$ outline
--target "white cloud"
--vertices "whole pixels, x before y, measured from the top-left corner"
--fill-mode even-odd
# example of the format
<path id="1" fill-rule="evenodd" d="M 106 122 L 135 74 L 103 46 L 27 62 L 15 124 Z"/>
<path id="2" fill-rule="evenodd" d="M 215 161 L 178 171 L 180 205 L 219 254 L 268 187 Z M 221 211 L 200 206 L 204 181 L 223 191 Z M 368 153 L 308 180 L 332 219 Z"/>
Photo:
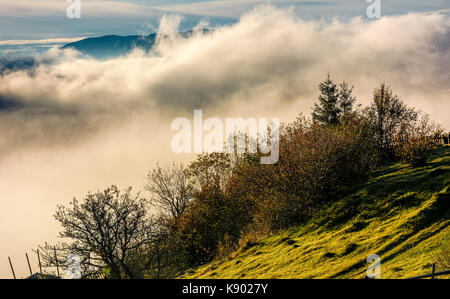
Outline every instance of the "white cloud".
<path id="1" fill-rule="evenodd" d="M 60 15 L 64 17 L 66 16 L 66 10 L 69 5 L 66 1 L 56 0 L 15 0 L 13 1 L 2 1 L 1 5 L 0 16 L 15 16 L 19 17 L 38 16 L 56 16 Z M 103 17 L 120 16 L 126 15 L 143 16 L 148 15 L 153 9 L 148 6 L 136 4 L 124 1 L 112 1 L 94 0 L 85 1 L 81 0 L 82 15 Z"/>
<path id="2" fill-rule="evenodd" d="M 55 38 L 51 39 L 31 40 L 8 40 L 0 41 L 0 46 L 11 45 L 34 45 L 55 44 L 62 44 L 74 42 L 82 39 L 82 37 L 77 37 L 73 38 Z"/>

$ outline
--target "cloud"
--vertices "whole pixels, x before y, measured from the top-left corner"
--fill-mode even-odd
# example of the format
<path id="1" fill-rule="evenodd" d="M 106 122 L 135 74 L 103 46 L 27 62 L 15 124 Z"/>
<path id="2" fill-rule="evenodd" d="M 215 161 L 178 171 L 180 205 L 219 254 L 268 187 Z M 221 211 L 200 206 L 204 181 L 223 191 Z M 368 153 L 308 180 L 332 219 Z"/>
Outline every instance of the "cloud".
<path id="1" fill-rule="evenodd" d="M 76 37 L 78 38 L 55 38 L 51 39 L 33 40 L 8 40 L 0 41 L 0 46 L 21 45 L 35 45 L 56 44 L 62 44 L 74 42 L 83 39 L 80 37 Z"/>
<path id="2" fill-rule="evenodd" d="M 188 158 L 173 155 L 170 150 L 170 121 L 176 117 L 192 116 L 192 109 L 203 109 L 205 117 L 281 117 L 284 121 L 294 119 L 299 112 L 309 113 L 318 93 L 317 86 L 329 71 L 336 81 L 346 80 L 354 84 L 359 103 L 368 104 L 374 87 L 384 80 L 408 104 L 422 109 L 449 129 L 449 95 L 450 19 L 447 13 L 413 13 L 405 15 L 385 17 L 375 21 L 367 21 L 357 18 L 347 22 L 304 21 L 296 17 L 292 11 L 263 6 L 243 15 L 237 24 L 221 27 L 207 33 L 199 31 L 188 39 L 179 38 L 174 32 L 178 18 L 168 16 L 160 29 L 172 38 L 161 40 L 153 53 L 146 54 L 137 50 L 125 57 L 102 61 L 81 56 L 76 51 L 52 49 L 46 54 L 35 57 L 37 64 L 29 68 L 6 73 L 0 77 L 0 195 L 0 210 L 12 216 L 0 217 L 0 239 L 2 244 L 11 243 L 7 248 L 0 249 L 0 256 L 6 256 L 6 250 L 24 250 L 23 246 L 36 246 L 35 242 L 49 240 L 56 231 L 51 215 L 56 203 L 65 203 L 74 195 L 79 196 L 110 184 L 142 186 L 144 174 L 157 162 Z M 25 228 L 20 222 L 40 223 L 39 228 Z"/>
<path id="3" fill-rule="evenodd" d="M 336 16 L 343 18 L 358 16 L 365 16 L 367 7 L 371 4 L 365 1 L 343 0 L 311 1 L 302 0 L 217 0 L 213 1 L 194 1 L 194 3 L 173 3 L 173 1 L 168 2 L 164 5 L 157 6 L 158 9 L 165 10 L 170 12 L 185 13 L 209 16 L 216 16 L 236 18 L 256 7 L 268 3 L 279 8 L 290 8 L 294 10 L 298 16 L 305 18 L 319 18 L 323 17 L 328 18 L 336 18 Z M 404 14 L 410 12 L 426 11 L 444 9 L 448 7 L 448 1 L 444 0 L 434 0 L 425 2 L 417 0 L 396 0 L 382 3 L 382 15 L 393 15 Z"/>
<path id="4" fill-rule="evenodd" d="M 386 17 L 374 22 L 368 22 L 356 17 L 346 24 L 336 21 L 329 23 L 298 20 L 291 11 L 265 6 L 244 15 L 237 25 L 223 27 L 208 33 L 197 32 L 191 39 L 178 38 L 176 34 L 181 18 L 176 16 L 163 17 L 159 29 L 162 35 L 174 35 L 170 38 L 160 39 L 153 54 L 147 55 L 138 50 L 125 57 L 104 61 L 80 57 L 76 52 L 53 49 L 38 59 L 47 63 L 33 64 L 33 71 L 14 72 L 4 75 L 0 83 L 0 95 L 20 100 L 23 109 L 16 112 L 28 122 L 32 120 L 43 124 L 45 129 L 47 117 L 51 116 L 51 130 L 63 130 L 68 122 L 68 113 L 74 118 L 80 117 L 80 124 L 114 119 L 117 113 L 162 109 L 176 111 L 207 107 L 219 109 L 234 103 L 257 103 L 261 101 L 272 102 L 282 107 L 304 102 L 311 105 L 317 91 L 317 85 L 328 71 L 338 80 L 344 79 L 356 85 L 356 90 L 362 101 L 368 102 L 372 90 L 380 81 L 386 81 L 406 101 L 437 114 L 437 118 L 448 127 L 447 119 L 439 114 L 438 103 L 444 104 L 449 92 L 447 63 L 449 55 L 449 19 L 447 14 L 410 14 L 402 16 Z M 40 128 L 40 132 L 49 132 Z M 4 122 L 2 127 L 9 126 Z"/>
<path id="5" fill-rule="evenodd" d="M 17 113 L 27 121 L 33 120 L 44 125 L 50 114 L 53 126 L 61 117 L 61 123 L 67 123 L 67 111 L 73 111 L 72 117 L 80 117 L 80 123 L 98 122 L 98 118 L 114 119 L 117 113 L 163 109 L 174 111 L 188 111 L 198 108 L 222 109 L 230 104 L 272 102 L 281 107 L 302 103 L 311 105 L 317 91 L 317 85 L 328 71 L 338 80 L 344 79 L 356 85 L 356 91 L 363 102 L 368 103 L 372 89 L 381 81 L 386 81 L 406 101 L 437 115 L 438 120 L 449 126 L 446 118 L 439 114 L 442 108 L 449 93 L 447 64 L 449 55 L 449 17 L 445 14 L 412 14 L 384 18 L 370 23 L 357 17 L 346 23 L 335 21 L 329 23 L 298 20 L 290 10 L 282 10 L 269 6 L 264 6 L 242 16 L 240 22 L 232 26 L 225 26 L 208 33 L 198 32 L 188 39 L 182 39 L 175 34 L 182 18 L 175 16 L 167 16 L 163 18 L 159 29 L 162 35 L 174 35 L 170 38 L 160 39 L 153 54 L 147 55 L 138 50 L 125 57 L 104 61 L 100 61 L 79 56 L 75 52 L 53 49 L 38 59 L 45 62 L 33 67 L 33 72 L 19 71 L 6 74 L 0 81 L 0 95 L 20 100 L 23 106 Z M 66 126 L 62 124 L 51 130 L 63 130 Z"/>
<path id="6" fill-rule="evenodd" d="M 4 58 L 0 57 L 0 69 L 2 62 L 2 58 L 4 61 L 6 56 L 9 60 L 13 57 L 20 58 L 20 57 L 36 55 L 36 54 L 46 52 L 49 48 L 64 45 L 64 44 L 74 42 L 84 38 L 78 37 L 76 38 L 54 38 L 50 39 L 30 40 L 8 40 L 0 41 L 0 53 Z"/>
<path id="7" fill-rule="evenodd" d="M 65 1 L 55 0 L 40 0 L 38 3 L 33 0 L 15 0 L 2 3 L 2 10 L 0 11 L 0 15 L 7 16 L 16 16 L 20 17 L 29 16 L 47 16 L 58 15 L 66 16 L 66 9 L 70 4 Z M 125 1 L 109 1 L 95 0 L 93 1 L 81 1 L 82 12 L 90 16 L 109 16 L 114 15 L 118 16 L 129 15 L 141 16 L 149 13 L 152 9 L 149 6 L 132 3 Z"/>

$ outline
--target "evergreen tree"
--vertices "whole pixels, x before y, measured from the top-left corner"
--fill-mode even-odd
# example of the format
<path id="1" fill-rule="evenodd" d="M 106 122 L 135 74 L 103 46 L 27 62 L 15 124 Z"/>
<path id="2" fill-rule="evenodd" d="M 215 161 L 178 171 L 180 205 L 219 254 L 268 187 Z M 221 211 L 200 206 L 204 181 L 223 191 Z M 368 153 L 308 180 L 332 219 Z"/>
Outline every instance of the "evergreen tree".
<path id="1" fill-rule="evenodd" d="M 343 81 L 339 86 L 338 99 L 338 108 L 340 109 L 340 113 L 344 115 L 349 113 L 352 111 L 353 107 L 353 103 L 355 102 L 356 98 L 352 95 L 353 87 L 353 86 L 350 87 L 347 82 Z"/>
<path id="2" fill-rule="evenodd" d="M 355 98 L 352 94 L 353 88 L 349 86 L 347 82 L 344 81 L 338 86 L 334 83 L 328 74 L 326 79 L 319 86 L 320 93 L 319 98 L 319 102 L 314 105 L 312 116 L 314 121 L 326 125 L 334 125 L 338 124 L 341 116 L 352 111 L 353 105 Z"/>
<path id="3" fill-rule="evenodd" d="M 319 103 L 314 105 L 313 113 L 312 114 L 313 120 L 318 122 L 322 124 L 330 124 L 330 125 L 338 123 L 338 106 L 337 108 L 338 100 L 338 92 L 336 84 L 332 81 L 328 73 L 326 80 L 319 84 L 319 89 L 321 94 L 319 96 Z"/>

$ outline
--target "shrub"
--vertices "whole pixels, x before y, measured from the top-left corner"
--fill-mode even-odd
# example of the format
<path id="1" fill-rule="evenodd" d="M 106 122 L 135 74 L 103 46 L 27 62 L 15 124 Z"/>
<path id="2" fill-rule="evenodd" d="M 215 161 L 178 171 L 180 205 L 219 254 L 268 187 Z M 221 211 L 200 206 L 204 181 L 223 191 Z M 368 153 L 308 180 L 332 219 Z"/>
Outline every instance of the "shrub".
<path id="1" fill-rule="evenodd" d="M 254 217 L 254 224 L 253 228 L 259 232 L 266 235 L 270 234 L 272 232 L 278 232 L 297 224 L 305 220 L 307 216 L 311 214 L 309 209 L 311 206 L 306 203 L 306 201 L 300 199 L 292 196 L 282 195 L 277 196 L 272 196 L 262 201 L 258 201 L 257 210 Z"/>
<path id="2" fill-rule="evenodd" d="M 397 138 L 395 150 L 396 154 L 400 159 L 414 167 L 419 167 L 425 165 L 427 160 L 432 153 L 435 144 L 433 140 L 433 136 L 440 133 L 441 129 L 435 123 L 431 122 L 429 116 L 425 114 L 419 115 L 421 116 L 416 119 L 409 122 L 402 127 L 401 132 Z"/>
<path id="3" fill-rule="evenodd" d="M 256 157 L 248 157 L 238 162 L 231 180 L 235 186 L 243 186 L 245 196 L 253 203 L 254 218 L 256 227 L 261 230 L 271 231 L 283 229 L 299 223 L 311 216 L 320 204 L 326 201 L 334 200 L 356 181 L 365 178 L 374 165 L 373 158 L 375 149 L 369 124 L 364 118 L 355 114 L 345 118 L 340 125 L 327 127 L 311 123 L 304 119 L 298 119 L 295 123 L 283 127 L 280 136 L 280 157 L 278 163 L 271 165 L 260 165 Z"/>
<path id="4" fill-rule="evenodd" d="M 419 136 L 410 138 L 397 147 L 397 154 L 404 162 L 408 163 L 413 167 L 417 167 L 424 166 L 431 153 L 434 146 L 433 142 L 429 138 L 425 136 Z"/>
<path id="5" fill-rule="evenodd" d="M 201 191 L 196 194 L 194 200 L 180 219 L 177 229 L 180 242 L 183 250 L 189 258 L 188 263 L 192 266 L 207 262 L 214 258 L 219 248 L 219 244 L 225 245 L 229 247 L 233 244 L 237 244 L 241 236 L 241 229 L 246 226 L 250 219 L 249 215 L 239 200 L 228 196 L 220 187 L 218 182 L 210 185 L 204 186 Z"/>

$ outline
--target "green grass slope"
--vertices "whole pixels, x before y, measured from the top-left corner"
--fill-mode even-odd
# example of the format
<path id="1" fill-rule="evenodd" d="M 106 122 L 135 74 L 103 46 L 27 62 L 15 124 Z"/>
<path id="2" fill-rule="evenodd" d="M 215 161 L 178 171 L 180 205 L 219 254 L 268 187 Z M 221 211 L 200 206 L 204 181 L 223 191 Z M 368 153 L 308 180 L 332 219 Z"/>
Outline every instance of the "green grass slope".
<path id="1" fill-rule="evenodd" d="M 355 187 L 353 191 L 340 200 L 327 206 L 313 219 L 305 225 L 293 228 L 285 232 L 258 242 L 250 242 L 226 258 L 187 272 L 182 278 L 332 278 L 364 278 L 368 264 L 365 259 L 371 254 L 378 254 L 381 258 L 381 278 L 402 278 L 429 273 L 431 265 L 443 244 L 450 242 L 450 147 L 441 147 L 436 154 L 425 167 L 414 169 L 400 163 L 387 167 L 376 173 L 365 183 Z"/>

